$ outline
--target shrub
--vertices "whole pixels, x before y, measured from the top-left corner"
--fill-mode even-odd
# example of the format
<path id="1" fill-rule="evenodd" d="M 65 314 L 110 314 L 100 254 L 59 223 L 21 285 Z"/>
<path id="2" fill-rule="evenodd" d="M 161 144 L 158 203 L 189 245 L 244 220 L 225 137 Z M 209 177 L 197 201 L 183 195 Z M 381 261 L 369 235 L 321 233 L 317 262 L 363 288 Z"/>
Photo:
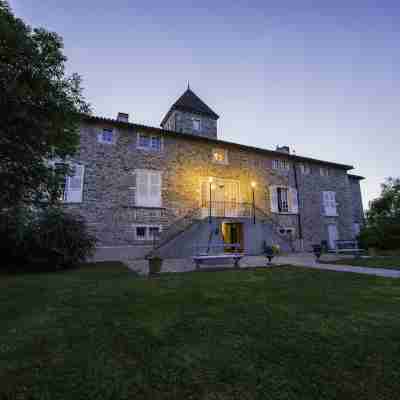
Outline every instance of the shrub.
<path id="1" fill-rule="evenodd" d="M 81 216 L 68 213 L 57 207 L 48 207 L 41 210 L 34 210 L 16 211 L 3 216 L 0 230 L 5 234 L 7 244 L 9 248 L 8 252 L 9 262 L 8 266 L 13 269 L 36 270 L 54 270 L 73 267 L 84 261 L 95 250 L 96 238 L 88 232 L 85 221 Z"/>
<path id="2" fill-rule="evenodd" d="M 0 245 L 2 260 L 0 264 L 0 268 L 14 269 L 19 265 L 23 265 L 27 251 L 28 238 L 31 232 L 33 216 L 31 209 L 26 207 L 19 207 L 2 210 L 0 213 Z"/>
<path id="3" fill-rule="evenodd" d="M 390 250 L 399 249 L 400 245 L 400 222 L 399 218 L 380 218 L 373 222 L 375 224 L 368 225 L 361 230 L 359 238 L 360 246 L 363 248 L 375 248 L 383 250 Z"/>

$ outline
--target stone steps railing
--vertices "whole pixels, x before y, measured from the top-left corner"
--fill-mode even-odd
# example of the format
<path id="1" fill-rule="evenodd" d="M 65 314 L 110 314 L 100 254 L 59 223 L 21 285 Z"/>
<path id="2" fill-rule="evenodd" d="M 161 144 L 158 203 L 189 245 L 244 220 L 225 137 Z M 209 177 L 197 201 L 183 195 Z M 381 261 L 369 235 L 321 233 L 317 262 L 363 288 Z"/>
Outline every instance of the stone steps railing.
<path id="1" fill-rule="evenodd" d="M 160 235 L 155 242 L 153 249 L 149 252 L 147 256 L 152 256 L 157 254 L 157 250 L 164 246 L 182 233 L 201 220 L 201 207 L 191 210 L 182 217 L 176 220 L 164 231 L 162 231 Z"/>

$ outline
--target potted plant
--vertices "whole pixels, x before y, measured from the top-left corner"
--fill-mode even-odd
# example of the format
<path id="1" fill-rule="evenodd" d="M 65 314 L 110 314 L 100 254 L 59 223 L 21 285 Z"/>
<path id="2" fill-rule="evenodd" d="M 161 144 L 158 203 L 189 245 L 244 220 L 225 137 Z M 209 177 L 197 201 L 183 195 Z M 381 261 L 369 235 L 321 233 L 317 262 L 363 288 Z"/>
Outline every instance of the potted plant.
<path id="1" fill-rule="evenodd" d="M 160 256 L 156 255 L 154 256 L 153 256 L 148 259 L 149 265 L 149 276 L 158 276 L 161 272 L 162 267 L 162 263 L 163 259 Z"/>
<path id="2" fill-rule="evenodd" d="M 280 253 L 280 246 L 277 244 L 273 244 L 272 247 L 274 254 L 275 255 L 279 255 Z"/>
<path id="3" fill-rule="evenodd" d="M 278 245 L 274 245 L 270 246 L 265 243 L 267 242 L 264 242 L 264 253 L 265 255 L 268 260 L 268 265 L 270 265 L 272 264 L 272 260 L 275 255 L 279 254 L 280 249 Z"/>
<path id="4" fill-rule="evenodd" d="M 272 246 L 265 246 L 264 253 L 266 257 L 268 260 L 268 265 L 271 265 L 273 257 L 274 257 L 274 252 Z"/>

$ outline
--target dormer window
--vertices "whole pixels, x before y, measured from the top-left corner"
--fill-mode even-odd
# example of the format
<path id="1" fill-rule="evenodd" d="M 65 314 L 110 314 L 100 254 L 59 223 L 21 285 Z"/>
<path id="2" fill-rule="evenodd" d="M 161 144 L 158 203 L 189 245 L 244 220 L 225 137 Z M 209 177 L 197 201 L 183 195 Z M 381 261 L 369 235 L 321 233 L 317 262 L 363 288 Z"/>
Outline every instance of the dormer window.
<path id="1" fill-rule="evenodd" d="M 216 149 L 215 147 L 212 151 L 212 158 L 214 163 L 224 164 L 228 164 L 228 154 L 227 150 L 223 149 Z"/>
<path id="2" fill-rule="evenodd" d="M 201 127 L 201 120 L 199 119 L 192 119 L 193 126 L 193 130 L 196 131 L 200 131 Z"/>
<path id="3" fill-rule="evenodd" d="M 99 143 L 108 144 L 113 144 L 114 142 L 114 130 L 111 128 L 104 128 L 98 136 L 98 141 Z"/>

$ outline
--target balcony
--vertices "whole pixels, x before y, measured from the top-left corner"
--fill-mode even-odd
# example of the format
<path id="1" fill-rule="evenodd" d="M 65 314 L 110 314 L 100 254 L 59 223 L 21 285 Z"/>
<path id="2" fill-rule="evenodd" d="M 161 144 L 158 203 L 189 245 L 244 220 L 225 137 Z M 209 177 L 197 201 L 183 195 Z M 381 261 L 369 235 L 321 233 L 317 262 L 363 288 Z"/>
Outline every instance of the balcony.
<path id="1" fill-rule="evenodd" d="M 253 215 L 253 204 L 249 203 L 231 202 L 219 201 L 203 201 L 201 205 L 201 218 L 205 218 L 210 216 L 215 217 L 238 218 L 251 218 Z"/>

